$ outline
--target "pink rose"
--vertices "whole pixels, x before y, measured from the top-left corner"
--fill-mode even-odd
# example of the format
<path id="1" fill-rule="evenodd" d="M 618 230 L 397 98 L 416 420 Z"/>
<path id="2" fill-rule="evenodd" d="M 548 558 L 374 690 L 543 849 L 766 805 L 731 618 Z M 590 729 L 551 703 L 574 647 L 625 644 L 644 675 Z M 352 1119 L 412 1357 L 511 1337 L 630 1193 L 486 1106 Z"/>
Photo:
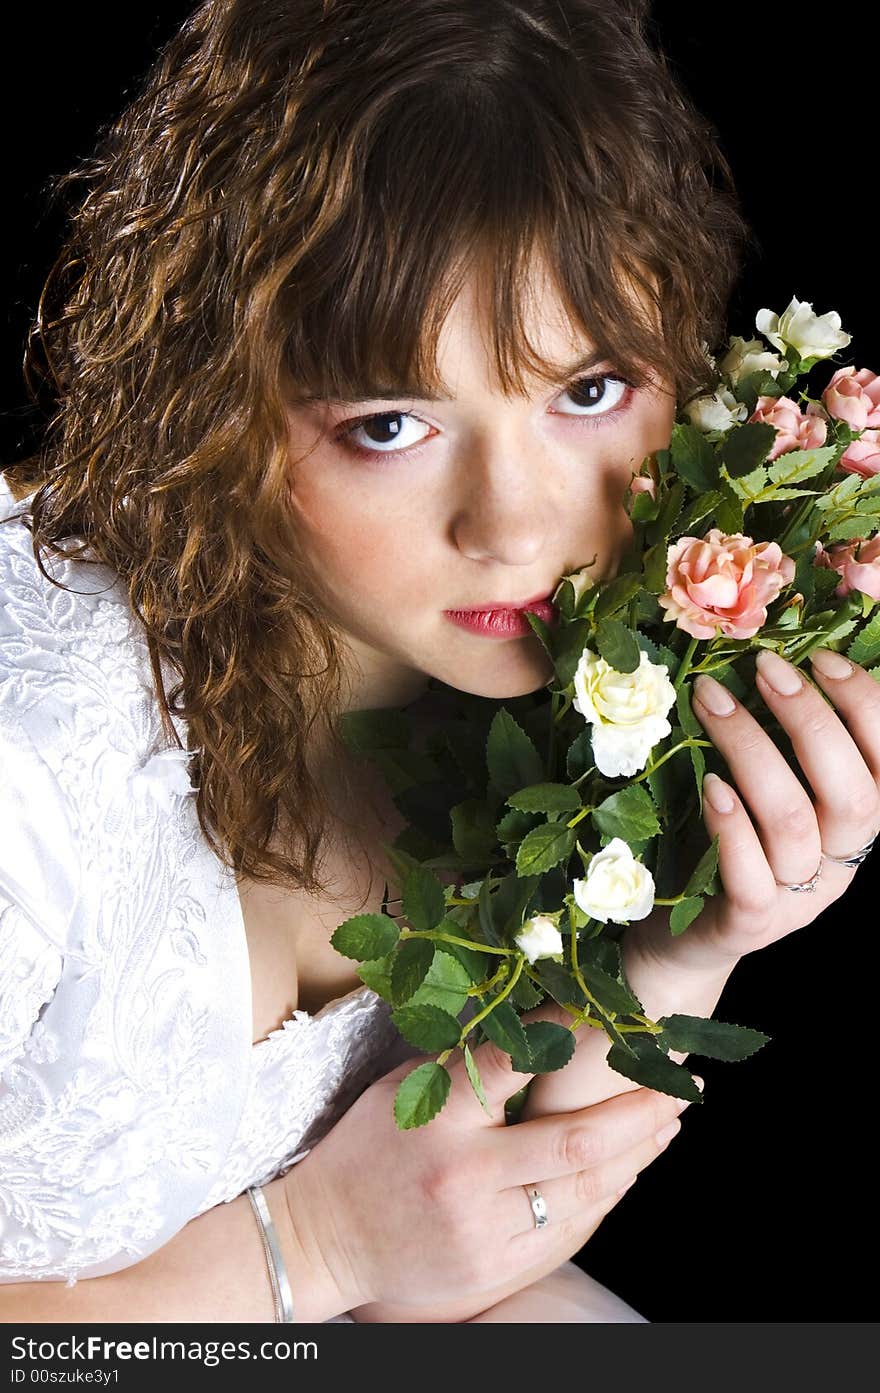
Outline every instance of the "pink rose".
<path id="1" fill-rule="evenodd" d="M 665 617 L 696 639 L 713 639 L 719 626 L 724 635 L 734 638 L 751 638 L 766 621 L 768 606 L 795 575 L 795 562 L 783 553 L 776 542 L 755 542 L 741 534 L 726 535 L 714 527 L 703 539 L 686 536 L 669 545 L 667 553 L 667 591 L 659 597 L 659 603 L 667 612 Z"/>
<path id="2" fill-rule="evenodd" d="M 644 492 L 649 494 L 652 499 L 656 501 L 656 484 L 653 478 L 642 475 L 633 477 L 630 486 L 630 492 L 634 495 Z"/>
<path id="3" fill-rule="evenodd" d="M 830 415 L 847 423 L 855 430 L 880 426 L 880 377 L 866 369 L 857 370 L 850 366 L 836 371 L 822 394 L 822 401 Z"/>
<path id="4" fill-rule="evenodd" d="M 865 429 L 859 438 L 851 442 L 838 462 L 838 468 L 850 473 L 857 474 L 866 479 L 880 473 L 880 429 Z"/>
<path id="5" fill-rule="evenodd" d="M 747 422 L 770 423 L 777 431 L 776 439 L 771 450 L 766 457 L 767 462 L 774 460 L 777 456 L 790 450 L 815 448 L 824 444 L 827 434 L 827 426 L 823 413 L 823 408 L 816 403 L 809 402 L 806 413 L 801 411 L 797 403 L 788 397 L 759 396 L 754 410 Z"/>
<path id="6" fill-rule="evenodd" d="M 818 542 L 814 561 L 816 565 L 838 571 L 842 578 L 833 595 L 841 599 L 855 589 L 875 600 L 880 600 L 880 534 L 869 540 L 857 539 L 832 545 L 827 551 Z"/>

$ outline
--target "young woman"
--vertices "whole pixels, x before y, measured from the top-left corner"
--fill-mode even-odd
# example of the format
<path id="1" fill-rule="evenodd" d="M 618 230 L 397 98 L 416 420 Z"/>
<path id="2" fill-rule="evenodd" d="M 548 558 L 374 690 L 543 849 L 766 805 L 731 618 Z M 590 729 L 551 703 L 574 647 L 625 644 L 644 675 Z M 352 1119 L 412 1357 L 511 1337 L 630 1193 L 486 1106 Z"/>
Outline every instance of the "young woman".
<path id="1" fill-rule="evenodd" d="M 403 706 L 428 730 L 431 680 L 496 699 L 535 691 L 552 676 L 537 641 L 481 638 L 453 623 L 450 610 L 531 603 L 594 555 L 596 574 L 613 575 L 628 538 L 622 496 L 645 454 L 667 443 L 677 401 L 704 385 L 746 232 L 723 156 L 644 35 L 644 4 L 293 0 L 208 0 L 188 19 L 87 166 L 70 236 L 47 286 L 31 351 L 42 345 L 59 404 L 42 456 L 9 470 L 0 533 L 1 892 L 4 1131 L 0 1312 L 5 1320 L 272 1320 L 273 1302 L 255 1204 L 261 1192 L 274 1222 L 299 1321 L 640 1320 L 640 1315 L 569 1261 L 676 1128 L 676 1100 L 626 1085 L 589 1031 L 566 1070 L 534 1081 L 523 1123 L 505 1129 L 503 1104 L 526 1080 L 492 1044 L 476 1051 L 493 1118 L 477 1107 L 461 1066 L 444 1112 L 424 1130 L 398 1133 L 390 1104 L 410 1067 L 383 1001 L 362 984 L 328 938 L 351 913 L 377 909 L 394 873 L 382 848 L 406 825 L 387 788 L 336 736 L 343 710 Z M 845 889 L 853 871 L 832 861 L 808 904 L 783 886 L 866 843 L 880 822 L 876 685 L 857 669 L 845 680 L 816 673 L 851 729 L 806 686 L 791 695 L 758 683 L 791 738 L 817 796 L 816 808 L 747 712 L 699 713 L 738 778 L 731 811 L 707 805 L 707 828 L 720 831 L 725 895 L 679 940 L 656 918 L 626 932 L 627 970 L 648 1011 L 710 1013 L 736 960 L 805 922 Z M 802 737 L 824 721 L 821 763 Z M 538 1232 L 537 1186 L 550 1219 Z"/>

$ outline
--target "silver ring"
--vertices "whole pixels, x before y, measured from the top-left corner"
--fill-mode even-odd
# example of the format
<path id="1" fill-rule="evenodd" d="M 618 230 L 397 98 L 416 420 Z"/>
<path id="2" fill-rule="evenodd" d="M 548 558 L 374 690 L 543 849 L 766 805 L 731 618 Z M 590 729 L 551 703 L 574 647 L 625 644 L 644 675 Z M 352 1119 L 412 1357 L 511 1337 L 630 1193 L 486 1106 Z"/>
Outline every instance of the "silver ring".
<path id="1" fill-rule="evenodd" d="M 824 852 L 822 853 L 824 859 L 852 868 L 859 866 L 867 857 L 870 853 L 877 839 L 878 833 L 874 837 L 855 853 L 845 857 L 836 857 Z"/>
<path id="2" fill-rule="evenodd" d="M 534 1227 L 538 1229 L 546 1225 L 549 1221 L 547 1213 L 546 1202 L 536 1186 L 525 1187 L 534 1218 Z"/>
<path id="3" fill-rule="evenodd" d="M 799 893 L 810 893 L 814 892 L 821 876 L 822 864 L 822 857 L 816 871 L 810 879 L 804 882 L 797 883 L 776 882 L 777 884 L 794 892 Z"/>

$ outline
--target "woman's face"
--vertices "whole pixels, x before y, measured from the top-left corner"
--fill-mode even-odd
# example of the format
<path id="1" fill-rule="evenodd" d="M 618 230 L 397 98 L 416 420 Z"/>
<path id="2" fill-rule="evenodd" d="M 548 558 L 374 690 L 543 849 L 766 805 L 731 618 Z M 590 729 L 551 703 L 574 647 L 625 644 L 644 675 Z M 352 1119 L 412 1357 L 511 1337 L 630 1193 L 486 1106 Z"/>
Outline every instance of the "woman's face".
<path id="1" fill-rule="evenodd" d="M 631 532 L 622 497 L 646 454 L 669 443 L 675 410 L 674 396 L 655 383 L 636 391 L 624 385 L 604 362 L 573 372 L 554 388 L 532 380 L 528 397 L 504 398 L 492 384 L 489 357 L 481 335 L 474 280 L 468 281 L 446 320 L 439 344 L 439 368 L 452 396 L 434 400 L 399 397 L 289 407 L 292 503 L 301 544 L 322 582 L 322 601 L 357 659 L 358 683 L 349 708 L 407 705 L 423 692 L 430 676 L 460 690 L 497 700 L 533 692 L 553 679 L 550 663 L 535 633 L 500 639 L 455 625 L 445 611 L 494 605 L 500 608 L 552 592 L 561 576 L 596 558 L 591 578 L 614 575 Z M 575 364 L 592 351 L 591 343 L 571 338 L 556 303 L 539 289 L 529 339 L 554 361 Z"/>

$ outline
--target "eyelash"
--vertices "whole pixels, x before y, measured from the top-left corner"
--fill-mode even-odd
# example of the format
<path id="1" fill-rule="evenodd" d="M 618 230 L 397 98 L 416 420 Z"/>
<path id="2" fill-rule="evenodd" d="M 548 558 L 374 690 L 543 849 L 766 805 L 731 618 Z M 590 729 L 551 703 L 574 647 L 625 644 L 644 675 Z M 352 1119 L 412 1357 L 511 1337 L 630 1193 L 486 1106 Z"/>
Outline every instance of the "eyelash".
<path id="1" fill-rule="evenodd" d="M 355 431 L 367 422 L 385 417 L 403 416 L 418 420 L 422 420 L 412 412 L 390 410 L 382 412 L 373 412 L 344 423 L 334 436 L 335 441 L 342 443 L 354 453 L 371 460 L 381 460 L 407 458 L 421 453 L 434 436 L 430 435 L 416 445 L 399 450 L 387 451 L 374 450 L 354 443 L 349 439 Z M 624 413 L 630 408 L 636 387 L 629 379 L 618 373 L 607 372 L 574 379 L 562 391 L 568 391 L 585 383 L 614 381 L 626 386 L 627 390 L 619 403 L 609 411 L 591 416 L 573 416 L 569 418 L 580 424 L 595 428 Z"/>

